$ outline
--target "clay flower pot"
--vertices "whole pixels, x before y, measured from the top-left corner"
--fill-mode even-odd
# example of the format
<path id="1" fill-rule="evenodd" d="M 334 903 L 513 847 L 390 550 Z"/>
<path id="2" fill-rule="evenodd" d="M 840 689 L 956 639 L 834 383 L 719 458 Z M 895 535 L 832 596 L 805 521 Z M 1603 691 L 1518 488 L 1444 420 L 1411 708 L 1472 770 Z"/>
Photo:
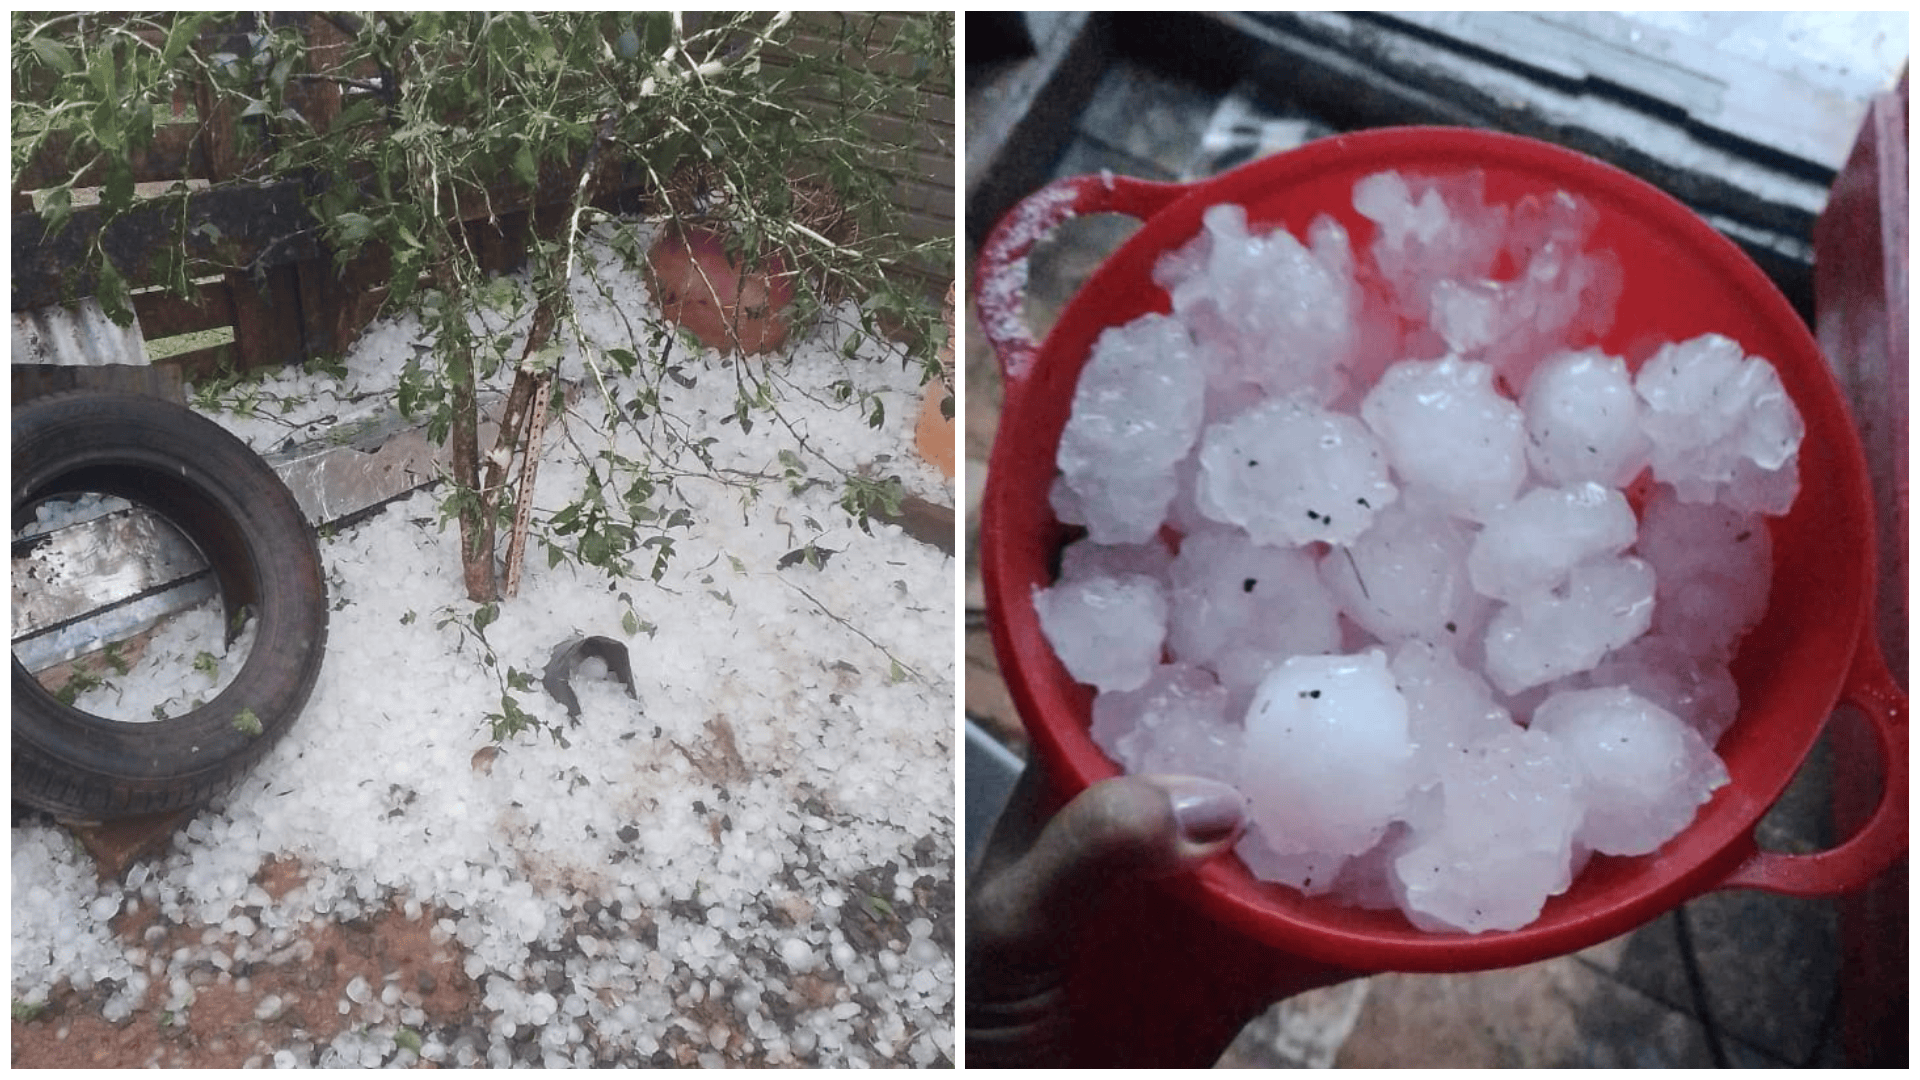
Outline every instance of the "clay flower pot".
<path id="1" fill-rule="evenodd" d="M 670 321 L 687 329 L 706 346 L 725 352 L 737 350 L 747 355 L 773 351 L 785 343 L 790 329 L 787 314 L 793 298 L 793 274 L 778 257 L 766 260 L 762 268 L 743 273 L 740 261 L 729 257 L 721 234 L 702 227 L 668 227 L 648 253 L 649 280 L 662 313 Z"/>
<path id="2" fill-rule="evenodd" d="M 943 401 L 952 394 L 943 380 L 935 378 L 927 383 L 915 431 L 916 448 L 923 458 L 938 468 L 950 479 L 954 476 L 956 443 L 955 421 L 943 415 Z"/>
<path id="3" fill-rule="evenodd" d="M 954 358 L 954 289 L 951 284 L 943 316 L 948 335 L 939 357 L 944 377 L 932 379 L 927 383 L 915 431 L 916 448 L 924 459 L 935 465 L 950 479 L 955 475 L 956 441 L 956 419 L 943 415 L 943 402 L 954 393 L 949 387 Z"/>

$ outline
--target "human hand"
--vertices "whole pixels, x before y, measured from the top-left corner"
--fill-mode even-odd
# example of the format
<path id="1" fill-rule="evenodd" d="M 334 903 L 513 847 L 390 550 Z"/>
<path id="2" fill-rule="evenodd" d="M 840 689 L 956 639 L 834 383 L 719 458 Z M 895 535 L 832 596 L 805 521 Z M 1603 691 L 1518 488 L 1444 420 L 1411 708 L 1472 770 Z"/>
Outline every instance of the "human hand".
<path id="1" fill-rule="evenodd" d="M 1038 764 L 1024 771 L 969 882 L 967 917 L 967 1066 L 1210 1066 L 1248 1021 L 1280 998 L 1359 975 L 1271 951 L 1211 921 L 1154 885 L 1228 851 L 1245 826 L 1245 798 L 1227 785 L 1194 777 L 1122 776 L 1094 785 L 1060 809 Z"/>

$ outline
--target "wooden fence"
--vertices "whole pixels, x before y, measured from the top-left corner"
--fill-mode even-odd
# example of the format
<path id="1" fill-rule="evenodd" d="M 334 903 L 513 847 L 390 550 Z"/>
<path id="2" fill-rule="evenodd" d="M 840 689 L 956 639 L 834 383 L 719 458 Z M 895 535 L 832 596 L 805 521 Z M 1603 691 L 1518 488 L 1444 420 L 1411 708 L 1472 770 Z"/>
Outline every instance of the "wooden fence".
<path id="1" fill-rule="evenodd" d="M 230 327 L 232 341 L 172 356 L 164 362 L 190 381 L 224 368 L 243 370 L 292 364 L 345 352 L 381 306 L 388 272 L 387 253 L 374 249 L 339 269 L 304 204 L 303 180 L 291 178 L 264 184 L 220 187 L 180 197 L 145 198 L 107 227 L 102 244 L 128 283 L 142 335 L 147 341 Z M 99 209 L 79 205 L 57 233 L 35 211 L 32 193 L 69 177 L 66 146 L 51 145 L 24 168 L 13 184 L 13 244 L 12 311 L 28 311 L 93 295 L 98 282 L 81 268 L 88 243 L 102 228 Z M 910 144 L 879 167 L 892 179 L 911 239 L 953 234 L 952 90 L 934 90 L 934 121 L 915 132 L 905 132 L 906 109 L 876 121 L 872 134 Z M 235 152 L 234 124 L 203 90 L 173 102 L 173 121 L 155 126 L 153 143 L 132 161 L 135 184 L 215 184 L 242 174 L 249 164 Z M 468 200 L 460 216 L 487 269 L 504 272 L 523 261 L 530 233 L 566 209 L 578 170 L 549 164 L 533 190 L 505 188 L 488 201 Z M 185 233 L 189 258 L 233 269 L 196 283 L 194 296 L 187 300 L 158 288 L 156 252 Z M 639 169 L 626 165 L 599 171 L 593 204 L 619 213 L 644 209 L 648 193 Z M 273 13 L 271 22 L 305 29 L 314 71 L 337 67 L 346 39 L 328 19 L 312 14 Z M 306 87 L 296 107 L 317 127 L 327 123 L 340 109 L 340 87 L 319 81 Z M 795 48 L 824 47 L 832 36 L 824 20 L 847 17 L 836 13 L 802 15 Z M 252 16 L 239 16 L 197 45 L 210 51 L 239 51 L 235 36 L 253 29 Z M 938 267 L 923 282 L 930 299 L 944 294 L 948 276 Z M 97 170 L 80 176 L 78 188 L 103 182 Z"/>

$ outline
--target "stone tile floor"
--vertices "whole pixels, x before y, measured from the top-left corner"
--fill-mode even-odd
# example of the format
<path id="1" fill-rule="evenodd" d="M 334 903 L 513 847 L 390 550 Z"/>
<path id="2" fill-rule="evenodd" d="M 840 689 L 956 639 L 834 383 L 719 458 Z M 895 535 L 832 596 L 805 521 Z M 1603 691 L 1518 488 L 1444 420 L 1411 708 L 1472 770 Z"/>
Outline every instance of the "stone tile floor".
<path id="1" fill-rule="evenodd" d="M 1724 891 L 1703 896 L 1622 937 L 1569 956 L 1508 970 L 1454 975 L 1384 974 L 1285 1001 L 1245 1029 L 1220 1066 L 1686 1067 L 1843 1065 L 1838 1036 L 1838 923 L 1833 902 Z M 1151 179 L 1188 180 L 1326 133 L 1315 121 L 1236 90 L 1223 99 L 1206 95 L 1124 60 L 1109 66 L 1052 175 L 1112 171 Z M 1001 404 L 999 373 L 972 317 L 965 338 L 965 446 L 969 489 L 966 707 L 969 718 L 1020 756 L 1026 742 L 997 666 L 985 622 L 977 565 L 978 503 Z M 1096 216 L 1071 221 L 1033 253 L 1027 298 L 1028 321 L 1040 338 L 1080 283 L 1136 226 L 1127 218 Z M 1830 757 L 1823 742 L 1758 832 L 1764 848 L 1809 852 L 1830 844 Z"/>

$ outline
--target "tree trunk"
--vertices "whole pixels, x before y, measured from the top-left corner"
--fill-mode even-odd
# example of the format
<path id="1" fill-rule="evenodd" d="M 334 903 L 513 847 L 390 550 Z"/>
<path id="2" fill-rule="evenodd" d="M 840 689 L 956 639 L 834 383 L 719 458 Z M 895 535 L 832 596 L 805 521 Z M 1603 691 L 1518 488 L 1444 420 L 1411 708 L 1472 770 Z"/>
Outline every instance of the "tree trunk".
<path id="1" fill-rule="evenodd" d="M 479 457 L 477 371 L 466 334 L 459 341 L 441 343 L 456 353 L 446 359 L 452 391 L 451 446 L 453 476 L 459 508 L 463 576 L 469 600 L 490 603 L 498 598 L 494 556 L 494 521 L 481 482 Z M 458 288 L 449 265 L 443 260 L 435 265 L 435 281 L 450 297 Z M 441 332 L 444 337 L 449 328 L 443 327 Z"/>

